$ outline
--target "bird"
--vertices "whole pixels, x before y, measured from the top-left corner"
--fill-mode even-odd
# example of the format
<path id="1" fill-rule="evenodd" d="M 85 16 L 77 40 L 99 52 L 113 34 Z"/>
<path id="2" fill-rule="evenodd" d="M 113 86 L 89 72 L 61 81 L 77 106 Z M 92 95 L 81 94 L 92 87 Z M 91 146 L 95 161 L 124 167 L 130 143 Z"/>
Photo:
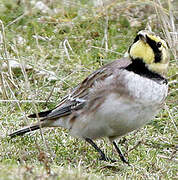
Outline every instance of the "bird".
<path id="1" fill-rule="evenodd" d="M 129 47 L 127 53 L 124 57 L 108 63 L 92 73 L 66 95 L 55 108 L 37 113 L 32 114 L 27 117 L 32 118 L 36 118 L 41 119 L 36 124 L 26 127 L 25 127 L 8 135 L 12 138 L 45 127 L 62 127 L 69 130 L 70 135 L 85 140 L 98 152 L 101 157 L 100 160 L 115 162 L 115 160 L 110 159 L 97 145 L 94 141 L 98 139 L 106 137 L 114 146 L 122 162 L 129 164 L 129 161 L 124 156 L 116 142 L 117 139 L 141 127 L 152 120 L 162 107 L 164 104 L 168 91 L 168 82 L 166 78 L 169 62 L 169 50 L 165 40 L 164 40 L 154 33 L 146 30 L 142 30 L 137 33 L 133 42 Z"/>

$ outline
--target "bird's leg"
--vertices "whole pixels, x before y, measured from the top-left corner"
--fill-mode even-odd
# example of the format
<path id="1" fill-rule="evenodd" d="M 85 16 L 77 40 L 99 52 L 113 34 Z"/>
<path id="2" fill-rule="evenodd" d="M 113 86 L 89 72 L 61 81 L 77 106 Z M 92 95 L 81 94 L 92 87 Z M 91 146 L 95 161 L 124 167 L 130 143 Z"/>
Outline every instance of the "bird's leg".
<path id="1" fill-rule="evenodd" d="M 103 151 L 89 138 L 85 138 L 85 140 L 95 148 L 95 149 L 101 156 L 100 160 L 108 161 L 115 162 L 115 161 L 109 158 L 107 158 Z"/>
<path id="2" fill-rule="evenodd" d="M 125 163 L 129 165 L 129 163 L 125 158 L 121 151 L 117 145 L 115 141 L 113 141 L 113 144 L 115 148 L 118 153 L 121 160 Z"/>

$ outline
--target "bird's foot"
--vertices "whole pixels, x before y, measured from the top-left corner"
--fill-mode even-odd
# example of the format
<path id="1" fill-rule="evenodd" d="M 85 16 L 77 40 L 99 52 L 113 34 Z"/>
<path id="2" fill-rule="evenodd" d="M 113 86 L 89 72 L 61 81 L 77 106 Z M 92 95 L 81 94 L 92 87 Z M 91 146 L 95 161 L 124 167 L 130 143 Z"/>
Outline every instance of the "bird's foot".
<path id="1" fill-rule="evenodd" d="M 101 156 L 99 159 L 99 160 L 113 163 L 117 161 L 115 160 L 114 160 L 105 156 Z"/>

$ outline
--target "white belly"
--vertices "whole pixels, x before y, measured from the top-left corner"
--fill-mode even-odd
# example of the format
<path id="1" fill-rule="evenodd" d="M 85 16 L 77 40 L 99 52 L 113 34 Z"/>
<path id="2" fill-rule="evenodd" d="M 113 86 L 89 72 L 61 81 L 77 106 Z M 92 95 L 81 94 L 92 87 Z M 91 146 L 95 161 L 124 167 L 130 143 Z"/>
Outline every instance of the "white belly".
<path id="1" fill-rule="evenodd" d="M 159 84 L 146 78 L 141 78 L 137 75 L 134 77 L 132 73 L 128 73 L 128 75 L 124 76 L 127 86 L 129 92 L 129 96 L 122 95 L 115 93 L 110 93 L 106 98 L 104 102 L 94 113 L 90 114 L 86 114 L 77 119 L 73 126 L 71 130 L 71 134 L 75 136 L 93 138 L 93 139 L 98 138 L 105 136 L 110 137 L 117 137 L 121 136 L 138 128 L 142 126 L 152 119 L 156 114 L 159 110 L 164 101 L 167 94 L 167 85 L 163 84 Z"/>

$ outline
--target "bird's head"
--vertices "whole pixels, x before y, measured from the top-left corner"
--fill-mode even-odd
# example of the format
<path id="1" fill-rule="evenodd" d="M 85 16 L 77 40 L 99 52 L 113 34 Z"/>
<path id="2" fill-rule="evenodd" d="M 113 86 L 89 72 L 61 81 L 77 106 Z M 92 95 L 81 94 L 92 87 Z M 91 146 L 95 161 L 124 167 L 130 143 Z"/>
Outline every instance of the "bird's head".
<path id="1" fill-rule="evenodd" d="M 136 37 L 133 43 L 130 47 L 128 51 L 128 53 L 132 61 L 139 59 L 143 61 L 148 68 L 149 69 L 154 72 L 164 75 L 167 71 L 169 60 L 169 51 L 166 42 L 160 38 L 161 37 L 155 35 L 154 33 L 145 30 L 141 30 L 143 31 L 138 32 Z"/>

